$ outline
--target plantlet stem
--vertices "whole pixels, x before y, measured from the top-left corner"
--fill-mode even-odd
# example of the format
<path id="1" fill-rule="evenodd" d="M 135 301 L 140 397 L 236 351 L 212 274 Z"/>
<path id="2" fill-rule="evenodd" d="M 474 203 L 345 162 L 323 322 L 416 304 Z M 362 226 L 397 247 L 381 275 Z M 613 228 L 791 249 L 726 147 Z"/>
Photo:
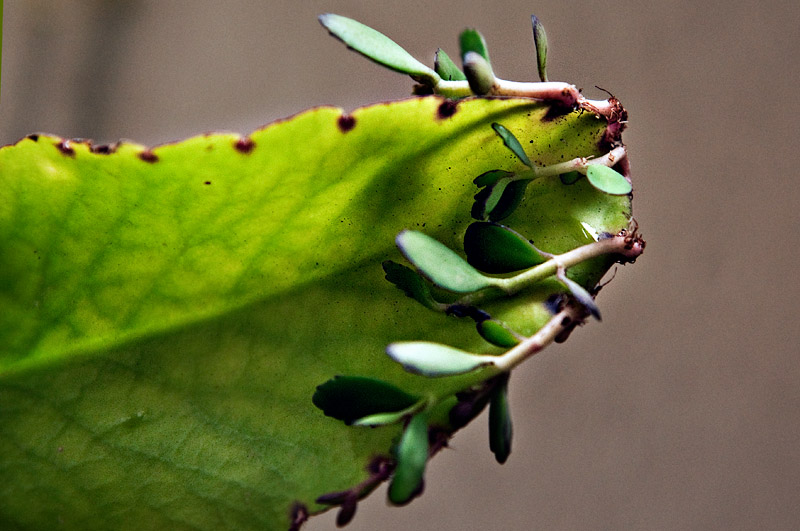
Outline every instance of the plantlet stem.
<path id="1" fill-rule="evenodd" d="M 568 305 L 553 317 L 536 333 L 494 360 L 494 368 L 502 372 L 509 371 L 530 357 L 542 350 L 551 343 L 566 329 L 582 319 L 584 312 L 581 307 L 574 305 Z"/>
<path id="2" fill-rule="evenodd" d="M 491 96 L 522 97 L 545 101 L 554 101 L 566 107 L 571 107 L 584 99 L 575 85 L 563 82 L 518 82 L 501 79 L 495 77 L 486 95 Z M 432 87 L 435 93 L 453 98 L 457 98 L 474 95 L 467 81 L 446 81 L 442 80 L 435 83 Z M 604 102 L 596 102 L 602 105 Z"/>
<path id="3" fill-rule="evenodd" d="M 556 256 L 544 263 L 534 267 L 516 276 L 504 279 L 493 279 L 493 285 L 501 289 L 508 294 L 513 294 L 528 286 L 554 274 L 561 268 L 565 269 L 599 256 L 606 255 L 619 255 L 631 261 L 640 255 L 644 248 L 644 243 L 637 239 L 632 245 L 630 239 L 626 233 L 587 244 L 562 254 Z"/>
<path id="4" fill-rule="evenodd" d="M 361 426 L 374 427 L 393 424 L 399 421 L 433 405 L 430 400 L 423 399 L 403 410 L 395 412 L 375 414 L 360 418 L 353 422 L 352 426 Z"/>
<path id="5" fill-rule="evenodd" d="M 565 173 L 572 171 L 577 171 L 585 175 L 587 170 L 588 166 L 595 164 L 603 165 L 611 167 L 624 158 L 627 154 L 625 146 L 619 146 L 602 156 L 591 159 L 584 157 L 577 158 L 567 161 L 547 166 L 537 167 L 533 167 L 529 170 L 525 170 L 517 173 L 511 180 L 520 180 L 559 175 Z"/>
<path id="6" fill-rule="evenodd" d="M 480 95 L 500 97 L 517 97 L 528 98 L 548 102 L 556 102 L 565 107 L 580 107 L 607 118 L 612 118 L 618 111 L 619 104 L 615 99 L 607 100 L 590 100 L 584 97 L 574 85 L 568 83 L 551 81 L 543 82 L 519 82 L 501 79 L 495 77 L 490 89 L 486 93 Z M 451 98 L 463 98 L 475 95 L 467 81 L 444 80 L 440 78 L 432 87 L 434 93 Z"/>
<path id="7" fill-rule="evenodd" d="M 433 87 L 435 93 L 445 96 L 449 98 L 457 99 L 474 96 L 467 81 L 445 80 L 441 80 Z"/>
<path id="8" fill-rule="evenodd" d="M 633 261 L 643 252 L 645 243 L 634 234 L 630 234 L 626 231 L 622 231 L 619 235 L 593 242 L 559 255 L 554 255 L 547 261 L 531 268 L 515 276 L 507 278 L 491 278 L 491 285 L 500 289 L 508 295 L 512 295 L 531 285 L 557 273 L 560 267 L 565 269 L 596 257 L 606 255 L 617 255 L 628 261 Z M 466 306 L 470 306 L 497 295 L 490 290 L 482 290 L 461 298 L 454 304 Z"/>

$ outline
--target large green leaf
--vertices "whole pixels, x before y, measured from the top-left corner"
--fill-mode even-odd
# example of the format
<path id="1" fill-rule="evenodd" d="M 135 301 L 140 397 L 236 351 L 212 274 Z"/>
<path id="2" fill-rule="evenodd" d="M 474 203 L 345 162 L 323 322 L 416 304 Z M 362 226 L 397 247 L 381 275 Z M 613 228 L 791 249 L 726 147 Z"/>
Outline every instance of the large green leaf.
<path id="1" fill-rule="evenodd" d="M 310 400 L 317 386 L 338 374 L 382 379 L 416 396 L 445 396 L 474 383 L 481 373 L 432 380 L 406 373 L 383 353 L 390 342 L 408 340 L 440 341 L 475 353 L 489 349 L 470 323 L 423 308 L 384 279 L 383 260 L 403 261 L 394 238 L 403 229 L 419 230 L 457 250 L 469 223 L 476 175 L 495 169 L 518 171 L 524 167 L 504 146 L 490 125 L 497 121 L 514 132 L 535 164 L 551 164 L 579 156 L 596 155 L 606 124 L 587 111 L 549 119 L 547 106 L 524 100 L 467 99 L 456 104 L 433 96 L 362 108 L 346 116 L 337 108 L 316 108 L 241 138 L 232 134 L 204 135 L 149 150 L 129 143 L 102 150 L 48 136 L 33 136 L 0 150 L 0 472 L 0 521 L 12 527 L 82 529 L 184 528 L 205 529 L 287 529 L 296 502 L 314 513 L 326 508 L 314 501 L 321 494 L 350 488 L 368 478 L 367 464 L 377 455 L 389 456 L 402 427 L 357 428 L 325 416 Z M 630 198 L 602 194 L 583 179 L 567 187 L 556 177 L 532 182 L 520 207 L 504 222 L 548 252 L 561 252 L 628 225 Z M 520 333 L 529 334 L 550 318 L 543 299 L 565 287 L 555 279 L 487 309 Z M 587 286 L 597 281 L 609 263 L 601 259 L 569 269 L 570 277 Z"/>

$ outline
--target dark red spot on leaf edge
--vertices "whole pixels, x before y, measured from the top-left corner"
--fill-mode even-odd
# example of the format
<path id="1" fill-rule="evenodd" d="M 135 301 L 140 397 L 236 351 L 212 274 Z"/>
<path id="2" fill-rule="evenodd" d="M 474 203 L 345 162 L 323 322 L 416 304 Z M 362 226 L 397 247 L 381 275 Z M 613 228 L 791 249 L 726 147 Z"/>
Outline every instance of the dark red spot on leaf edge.
<path id="1" fill-rule="evenodd" d="M 154 163 L 158 161 L 158 158 L 156 154 L 150 150 L 144 150 L 138 154 L 138 157 L 145 162 L 150 163 Z"/>
<path id="2" fill-rule="evenodd" d="M 245 154 L 249 154 L 254 149 L 255 145 L 254 141 L 248 137 L 244 137 L 237 140 L 234 144 L 234 148 L 241 153 Z"/>
<path id="3" fill-rule="evenodd" d="M 352 116 L 348 114 L 342 114 L 338 119 L 337 124 L 342 133 L 346 133 L 353 129 L 356 124 L 356 119 Z"/>
<path id="4" fill-rule="evenodd" d="M 75 156 L 75 152 L 71 145 L 69 140 L 63 140 L 56 144 L 57 149 L 63 154 L 67 156 L 73 157 Z"/>
<path id="5" fill-rule="evenodd" d="M 94 146 L 90 148 L 93 153 L 105 155 L 111 154 L 116 152 L 119 146 L 119 142 L 112 144 L 105 144 Z"/>

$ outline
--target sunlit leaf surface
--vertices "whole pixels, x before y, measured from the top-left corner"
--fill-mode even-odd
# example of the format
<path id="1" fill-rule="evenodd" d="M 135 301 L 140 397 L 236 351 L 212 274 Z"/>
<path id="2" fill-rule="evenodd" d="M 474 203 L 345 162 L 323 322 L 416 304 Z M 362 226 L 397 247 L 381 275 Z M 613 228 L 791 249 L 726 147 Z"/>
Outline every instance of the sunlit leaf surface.
<path id="1" fill-rule="evenodd" d="M 471 180 L 489 170 L 521 171 L 522 165 L 491 129 L 498 120 L 514 131 L 534 163 L 541 165 L 595 154 L 606 123 L 587 112 L 544 120 L 548 107 L 521 100 L 464 100 L 457 104 L 430 97 L 365 107 L 347 115 L 335 108 L 317 108 L 244 136 L 215 133 L 149 149 L 126 143 L 103 150 L 49 136 L 30 137 L 0 150 L 0 472 L 0 520 L 13 528 L 138 529 L 143 522 L 160 529 L 286 529 L 296 502 L 313 512 L 325 509 L 314 501 L 320 494 L 347 489 L 365 479 L 367 462 L 375 455 L 388 455 L 401 427 L 357 428 L 326 416 L 310 400 L 317 386 L 340 374 L 381 379 L 417 397 L 459 391 L 475 375 L 430 379 L 409 374 L 384 354 L 389 342 L 408 340 L 438 341 L 474 352 L 490 350 L 470 322 L 425 309 L 384 279 L 383 260 L 403 261 L 394 237 L 404 229 L 415 229 L 460 250 L 476 188 Z M 600 193 L 584 179 L 567 187 L 556 177 L 531 183 L 522 204 L 504 222 L 548 252 L 562 252 L 593 239 L 589 230 L 615 232 L 629 223 L 630 198 Z M 550 316 L 541 301 L 565 287 L 555 280 L 487 309 L 519 333 L 532 333 Z M 602 259 L 570 269 L 570 277 L 588 287 L 609 265 Z"/>

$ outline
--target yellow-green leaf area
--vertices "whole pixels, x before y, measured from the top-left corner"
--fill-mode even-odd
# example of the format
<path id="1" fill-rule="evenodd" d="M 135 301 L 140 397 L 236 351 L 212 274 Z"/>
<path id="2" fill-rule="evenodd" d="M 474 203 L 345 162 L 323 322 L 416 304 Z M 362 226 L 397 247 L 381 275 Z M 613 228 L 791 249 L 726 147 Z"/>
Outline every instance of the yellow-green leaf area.
<path id="1" fill-rule="evenodd" d="M 313 513 L 324 508 L 313 502 L 320 494 L 349 488 L 366 478 L 365 466 L 374 455 L 388 455 L 399 427 L 355 428 L 325 416 L 310 402 L 316 386 L 339 374 L 379 378 L 419 396 L 447 393 L 464 387 L 463 376 L 433 380 L 407 374 L 383 353 L 387 343 L 405 340 L 437 341 L 475 352 L 487 349 L 471 324 L 423 309 L 384 279 L 382 260 L 403 261 L 393 239 L 403 229 L 420 230 L 457 250 L 469 222 L 475 176 L 492 169 L 523 169 L 490 128 L 497 121 L 514 132 L 535 165 L 595 154 L 606 123 L 585 112 L 544 120 L 548 107 L 525 100 L 464 100 L 453 110 L 441 98 L 431 97 L 365 107 L 347 115 L 334 108 L 316 108 L 243 137 L 233 134 L 211 134 L 153 148 L 124 143 L 104 154 L 86 144 L 40 135 L 0 149 L 0 456 L 0 521 L 22 528 L 135 529 L 145 522 L 154 529 L 288 529 L 291 504 L 301 502 Z M 548 250 L 573 247 L 587 235 L 579 219 L 609 232 L 627 225 L 630 199 L 562 185 L 557 178 L 541 192 L 569 210 L 565 213 L 543 212 L 526 198 L 508 222 L 518 233 L 544 233 Z M 510 315 L 520 308 L 508 305 L 502 310 Z"/>

